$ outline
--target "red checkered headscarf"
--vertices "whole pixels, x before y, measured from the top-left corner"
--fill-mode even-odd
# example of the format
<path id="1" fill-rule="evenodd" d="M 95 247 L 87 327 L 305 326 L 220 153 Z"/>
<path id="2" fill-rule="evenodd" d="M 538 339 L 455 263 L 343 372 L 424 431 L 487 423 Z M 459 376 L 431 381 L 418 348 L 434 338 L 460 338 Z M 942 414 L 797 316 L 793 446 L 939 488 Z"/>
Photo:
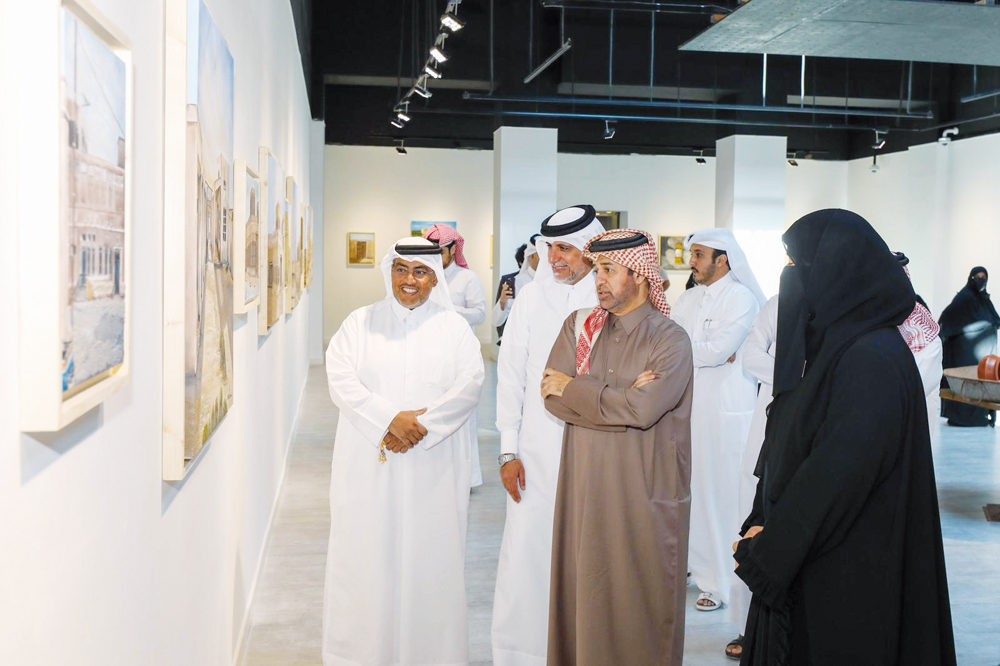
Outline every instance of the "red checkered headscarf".
<path id="1" fill-rule="evenodd" d="M 916 301 L 914 311 L 898 328 L 912 353 L 918 353 L 939 337 L 940 326 L 933 318 L 930 312 L 920 303 Z M 907 266 L 903 266 L 904 271 L 909 278 L 910 276 Z"/>
<path id="2" fill-rule="evenodd" d="M 647 279 L 649 299 L 653 306 L 667 317 L 670 317 L 670 307 L 661 286 L 659 258 L 653 238 L 644 231 L 632 229 L 621 229 L 606 232 L 591 239 L 584 248 L 584 257 L 596 264 L 598 256 L 604 256 L 612 261 L 633 270 Z M 577 342 L 576 355 L 577 376 L 589 373 L 591 353 L 596 340 L 607 321 L 609 313 L 603 308 L 597 306 L 588 317 Z M 594 252 L 588 251 L 596 243 L 634 238 L 638 235 L 644 236 L 647 243 L 618 250 Z"/>
<path id="3" fill-rule="evenodd" d="M 434 225 L 424 232 L 424 236 L 429 240 L 436 241 L 442 247 L 455 244 L 456 248 L 455 257 L 455 261 L 461 268 L 468 268 L 463 250 L 464 246 L 464 239 L 455 229 L 448 225 L 439 223 Z"/>

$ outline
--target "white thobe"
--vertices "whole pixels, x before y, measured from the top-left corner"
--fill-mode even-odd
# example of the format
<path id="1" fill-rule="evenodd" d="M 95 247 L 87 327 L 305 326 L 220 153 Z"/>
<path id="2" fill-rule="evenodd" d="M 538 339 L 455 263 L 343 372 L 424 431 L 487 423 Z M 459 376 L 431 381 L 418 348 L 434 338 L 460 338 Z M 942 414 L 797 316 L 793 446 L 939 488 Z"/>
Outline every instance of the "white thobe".
<path id="1" fill-rule="evenodd" d="M 760 382 L 749 434 L 741 463 L 738 496 L 738 523 L 732 531 L 732 543 L 740 539 L 739 532 L 742 524 L 752 511 L 758 481 L 755 471 L 764 439 L 768 407 L 772 401 L 777 325 L 778 296 L 774 296 L 766 304 L 756 318 L 743 346 L 742 358 L 744 370 Z M 726 619 L 736 626 L 739 633 L 743 635 L 750 606 L 751 594 L 745 583 L 733 571 L 731 575 L 730 596 Z"/>
<path id="2" fill-rule="evenodd" d="M 532 282 L 534 275 L 534 271 L 531 270 L 517 273 L 514 278 L 514 296 L 508 299 L 505 307 L 501 307 L 501 302 L 498 298 L 492 309 L 492 319 L 494 327 L 499 327 L 505 324 L 513 308 L 515 298 L 520 294 L 523 287 Z"/>
<path id="3" fill-rule="evenodd" d="M 940 337 L 938 337 L 923 349 L 913 354 L 919 371 L 924 389 L 927 404 L 929 429 L 932 441 L 937 440 L 940 424 L 941 401 L 939 392 L 943 371 L 943 349 Z"/>
<path id="4" fill-rule="evenodd" d="M 723 603 L 728 603 L 730 574 L 733 569 L 732 551 L 733 535 L 742 522 L 738 514 L 738 495 L 741 460 L 750 429 L 757 393 L 757 381 L 743 370 L 741 347 L 761 307 L 753 293 L 728 273 L 708 287 L 699 286 L 684 292 L 672 310 L 672 318 L 685 329 L 691 338 L 694 364 L 694 382 L 691 421 L 691 520 L 688 567 L 695 582 L 702 591 L 711 593 Z M 727 361 L 735 352 L 736 358 L 732 364 Z"/>
<path id="5" fill-rule="evenodd" d="M 492 631 L 493 666 L 546 666 L 549 596 L 553 524 L 564 424 L 545 409 L 540 389 L 542 377 L 551 350 L 566 318 L 575 310 L 598 306 L 594 276 L 589 273 L 575 285 L 531 282 L 520 292 L 507 324 L 498 360 L 497 427 L 501 434 L 501 452 L 518 454 L 525 468 L 525 487 L 518 504 L 507 494 L 506 517 L 495 591 Z"/>
<path id="6" fill-rule="evenodd" d="M 326 575 L 323 650 L 323 666 L 450 666 L 468 663 L 468 638 L 464 576 L 464 566 L 469 490 L 469 418 L 478 404 L 484 376 L 480 345 L 460 316 L 431 302 L 411 311 L 388 299 L 352 312 L 330 342 L 326 357 L 330 394 L 340 410 L 332 466 L 331 491 L 331 530 Z M 402 455 L 386 450 L 387 462 L 379 462 L 380 443 L 393 419 L 402 410 L 428 409 L 418 420 L 429 432 L 418 445 Z"/>
<path id="7" fill-rule="evenodd" d="M 485 322 L 487 311 L 487 300 L 481 282 L 474 272 L 467 268 L 463 268 L 453 261 L 444 271 L 455 311 L 465 319 L 475 332 L 476 326 Z M 470 442 L 470 486 L 475 487 L 483 484 L 483 478 L 478 443 L 478 415 L 474 412 L 471 417 L 472 435 Z"/>

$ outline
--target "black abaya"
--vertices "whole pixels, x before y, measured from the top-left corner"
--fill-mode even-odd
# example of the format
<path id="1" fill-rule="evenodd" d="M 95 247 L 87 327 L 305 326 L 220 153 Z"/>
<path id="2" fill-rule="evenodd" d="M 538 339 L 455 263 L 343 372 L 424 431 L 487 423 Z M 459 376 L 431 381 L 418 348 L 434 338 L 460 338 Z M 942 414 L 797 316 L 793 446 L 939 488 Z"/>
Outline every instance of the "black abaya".
<path id="1" fill-rule="evenodd" d="M 917 366 L 896 327 L 911 313 L 915 299 L 909 281 L 881 239 L 863 219 L 847 211 L 833 210 L 810 214 L 792 226 L 783 239 L 796 266 L 785 270 L 780 294 L 774 396 L 757 473 L 760 478 L 753 514 L 743 527 L 763 526 L 759 535 L 741 542 L 736 554 L 737 572 L 753 593 L 741 663 L 757 666 L 955 665 L 955 653 L 925 399 Z M 846 277 L 841 266 L 849 261 L 859 272 Z"/>
<path id="2" fill-rule="evenodd" d="M 982 358 L 997 351 L 997 331 L 1000 326 L 1000 319 L 985 288 L 985 280 L 980 289 L 974 278 L 977 273 L 987 273 L 983 267 L 975 267 L 970 274 L 968 283 L 955 297 L 940 317 L 943 352 L 943 368 L 950 368 L 977 365 Z M 942 400 L 942 415 L 948 419 L 949 425 L 964 426 L 985 426 L 995 423 L 995 412 L 950 400 Z M 942 378 L 942 388 L 948 388 L 947 378 Z"/>

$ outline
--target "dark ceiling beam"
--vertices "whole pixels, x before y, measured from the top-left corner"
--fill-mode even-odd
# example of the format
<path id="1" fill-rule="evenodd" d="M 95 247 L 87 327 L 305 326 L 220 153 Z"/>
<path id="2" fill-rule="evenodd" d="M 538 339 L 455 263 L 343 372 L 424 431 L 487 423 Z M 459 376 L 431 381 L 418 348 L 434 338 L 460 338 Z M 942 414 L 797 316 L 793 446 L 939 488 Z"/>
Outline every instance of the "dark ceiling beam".
<path id="1" fill-rule="evenodd" d="M 360 75 L 328 74 L 323 77 L 324 85 L 331 85 L 377 87 L 383 87 L 394 88 L 398 85 L 405 88 L 412 87 L 417 79 L 410 77 L 372 76 Z M 427 89 L 485 90 L 490 91 L 490 81 L 485 81 L 465 79 L 427 79 Z"/>
<path id="2" fill-rule="evenodd" d="M 674 13 L 703 15 L 728 14 L 732 13 L 733 8 L 709 4 L 654 2 L 644 2 L 640 0 L 542 0 L 541 4 L 545 8 L 552 8 L 586 10 L 622 11 L 648 13 Z"/>

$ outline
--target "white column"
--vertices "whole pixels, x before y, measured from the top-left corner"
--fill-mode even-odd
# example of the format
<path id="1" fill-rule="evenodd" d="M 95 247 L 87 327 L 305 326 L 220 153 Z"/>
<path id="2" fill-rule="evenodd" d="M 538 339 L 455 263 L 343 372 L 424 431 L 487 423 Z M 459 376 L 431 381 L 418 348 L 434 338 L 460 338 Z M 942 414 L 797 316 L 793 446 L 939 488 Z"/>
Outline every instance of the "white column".
<path id="1" fill-rule="evenodd" d="M 716 158 L 716 226 L 732 229 L 737 238 L 764 293 L 769 297 L 777 293 L 781 271 L 785 264 L 785 253 L 780 238 L 785 229 L 785 216 L 787 156 L 787 137 L 733 135 L 717 141 Z"/>
<path id="2" fill-rule="evenodd" d="M 487 291 L 491 305 L 501 275 L 518 270 L 514 254 L 518 247 L 539 231 L 542 221 L 556 210 L 557 172 L 557 129 L 502 127 L 494 132 L 493 280 Z"/>

